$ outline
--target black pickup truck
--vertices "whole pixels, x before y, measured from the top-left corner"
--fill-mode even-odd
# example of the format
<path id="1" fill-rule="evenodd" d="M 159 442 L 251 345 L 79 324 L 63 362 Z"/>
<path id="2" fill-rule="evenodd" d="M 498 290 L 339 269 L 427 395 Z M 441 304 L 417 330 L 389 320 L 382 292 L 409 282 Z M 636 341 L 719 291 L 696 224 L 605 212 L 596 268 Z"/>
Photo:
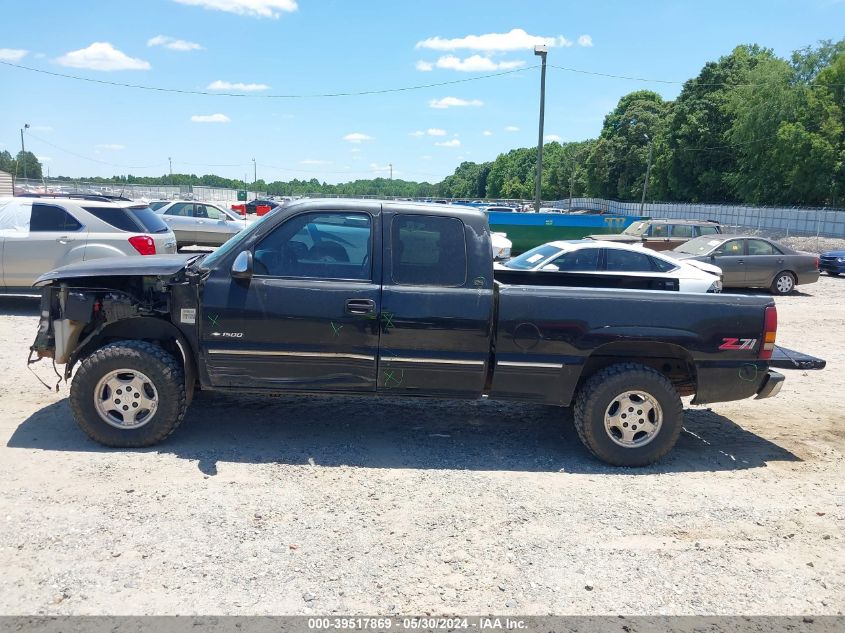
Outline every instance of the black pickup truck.
<path id="1" fill-rule="evenodd" d="M 493 270 L 488 222 L 482 212 L 455 206 L 369 201 L 308 200 L 276 210 L 240 233 L 212 254 L 102 259 L 64 267 L 43 275 L 36 284 L 43 287 L 40 328 L 30 354 L 65 365 L 65 380 L 78 365 L 70 390 L 70 404 L 77 422 L 92 439 L 112 447 L 142 447 L 164 440 L 180 423 L 196 389 L 271 393 L 288 392 L 514 400 L 575 407 L 575 425 L 584 444 L 597 457 L 614 465 L 645 465 L 658 459 L 672 448 L 682 428 L 682 396 L 694 396 L 694 404 L 775 396 L 785 379 L 771 365 L 798 366 L 791 360 L 775 361 L 776 307 L 771 297 L 682 294 L 645 277 L 606 279 L 607 288 L 588 288 L 580 275 Z M 803 356 L 803 368 L 821 367 L 825 362 Z"/>

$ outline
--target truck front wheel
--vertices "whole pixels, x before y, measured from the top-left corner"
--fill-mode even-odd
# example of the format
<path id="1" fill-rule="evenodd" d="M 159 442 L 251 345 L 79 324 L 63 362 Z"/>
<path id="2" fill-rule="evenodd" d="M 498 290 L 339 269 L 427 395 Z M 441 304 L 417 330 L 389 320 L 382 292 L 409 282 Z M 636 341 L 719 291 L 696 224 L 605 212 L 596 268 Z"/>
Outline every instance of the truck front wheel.
<path id="1" fill-rule="evenodd" d="M 170 435 L 182 421 L 186 410 L 185 382 L 183 369 L 173 356 L 159 346 L 144 341 L 126 340 L 104 346 L 83 360 L 73 379 L 70 391 L 70 405 L 77 423 L 88 436 L 105 446 L 126 448 L 143 447 L 153 445 Z"/>
<path id="2" fill-rule="evenodd" d="M 616 466 L 645 466 L 658 460 L 674 446 L 682 430 L 683 410 L 679 395 L 667 378 L 649 367 L 632 363 L 624 363 L 607 367 L 589 378 L 577 394 L 574 421 L 579 437 L 591 453 L 603 461 Z"/>

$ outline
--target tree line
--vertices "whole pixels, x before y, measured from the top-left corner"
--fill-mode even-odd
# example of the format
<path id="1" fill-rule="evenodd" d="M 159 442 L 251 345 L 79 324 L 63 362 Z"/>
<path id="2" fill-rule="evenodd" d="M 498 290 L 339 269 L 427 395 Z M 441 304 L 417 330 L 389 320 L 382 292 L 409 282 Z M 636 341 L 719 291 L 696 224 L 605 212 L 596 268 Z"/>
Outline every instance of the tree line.
<path id="1" fill-rule="evenodd" d="M 641 90 L 626 94 L 605 118 L 599 137 L 587 141 L 544 144 L 542 183 L 542 197 L 547 200 L 587 196 L 629 201 L 641 199 L 648 171 L 648 200 L 801 205 L 841 205 L 845 187 L 845 39 L 835 42 L 826 40 L 796 51 L 787 59 L 777 57 L 772 50 L 755 45 L 742 45 L 715 61 L 706 63 L 697 76 L 685 82 L 676 100 L 667 101 L 653 91 Z M 486 199 L 531 199 L 534 195 L 537 147 L 513 149 L 485 163 L 462 162 L 452 174 L 437 184 L 379 178 L 329 185 L 316 179 L 250 183 L 211 175 L 176 174 L 157 177 L 134 176 L 84 179 L 103 183 L 201 185 L 265 191 L 274 195 L 323 194 Z M 29 177 L 41 178 L 41 166 L 30 152 L 13 157 L 7 152 L 0 152 L 0 169 L 22 175 L 21 163 L 25 160 Z"/>

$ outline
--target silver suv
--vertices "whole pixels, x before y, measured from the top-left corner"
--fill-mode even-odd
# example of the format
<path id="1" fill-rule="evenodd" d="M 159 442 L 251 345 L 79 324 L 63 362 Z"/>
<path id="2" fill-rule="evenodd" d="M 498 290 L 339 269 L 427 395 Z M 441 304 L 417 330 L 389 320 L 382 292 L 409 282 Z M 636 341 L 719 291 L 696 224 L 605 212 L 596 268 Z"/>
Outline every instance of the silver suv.
<path id="1" fill-rule="evenodd" d="M 0 291 L 11 292 L 28 291 L 37 277 L 44 273 L 64 265 L 102 257 L 171 254 L 176 252 L 176 238 L 167 225 L 144 204 L 127 201 L 112 201 L 100 196 L 80 197 L 41 196 L 37 197 L 0 197 L 0 272 L 3 276 Z"/>

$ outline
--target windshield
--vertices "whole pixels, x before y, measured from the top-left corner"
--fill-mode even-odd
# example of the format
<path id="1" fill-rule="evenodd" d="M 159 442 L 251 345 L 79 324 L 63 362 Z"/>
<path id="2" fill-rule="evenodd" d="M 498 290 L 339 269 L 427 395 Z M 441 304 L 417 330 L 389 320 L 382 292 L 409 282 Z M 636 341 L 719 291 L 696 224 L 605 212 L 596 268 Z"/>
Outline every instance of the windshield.
<path id="1" fill-rule="evenodd" d="M 520 270 L 529 270 L 534 268 L 546 259 L 559 253 L 561 249 L 548 243 L 534 248 L 510 260 L 503 265 L 508 268 Z"/>
<path id="2" fill-rule="evenodd" d="M 715 239 L 711 236 L 704 236 L 692 239 L 680 245 L 673 250 L 676 252 L 697 255 L 703 255 L 707 254 L 723 242 L 723 240 Z"/>
<path id="3" fill-rule="evenodd" d="M 248 224 L 247 227 L 238 233 L 209 255 L 202 260 L 202 268 L 210 268 L 216 264 L 219 260 L 225 257 L 230 253 L 239 249 L 245 240 L 249 238 L 268 218 L 274 215 L 278 211 L 275 210 Z"/>
<path id="4" fill-rule="evenodd" d="M 636 222 L 632 224 L 623 231 L 623 234 L 628 235 L 638 236 L 642 236 L 647 231 L 648 227 L 648 222 Z"/>

